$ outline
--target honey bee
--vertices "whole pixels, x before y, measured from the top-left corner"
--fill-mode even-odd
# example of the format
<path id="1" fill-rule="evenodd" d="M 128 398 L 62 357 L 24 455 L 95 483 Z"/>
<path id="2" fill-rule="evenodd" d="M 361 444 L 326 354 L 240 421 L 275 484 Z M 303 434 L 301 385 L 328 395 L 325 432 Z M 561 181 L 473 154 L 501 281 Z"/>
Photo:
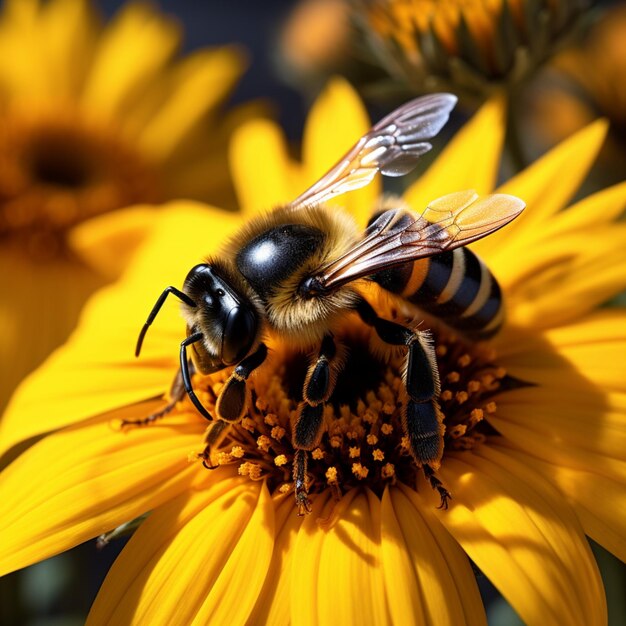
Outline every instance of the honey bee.
<path id="1" fill-rule="evenodd" d="M 499 229 L 520 214 L 525 205 L 516 197 L 500 194 L 480 198 L 472 191 L 457 192 L 433 201 L 419 215 L 401 206 L 385 208 L 373 217 L 364 233 L 360 233 L 349 215 L 324 204 L 339 195 L 366 185 L 377 175 L 402 176 L 412 170 L 420 156 L 433 147 L 426 141 L 440 132 L 457 100 L 451 94 L 435 94 L 409 101 L 376 124 L 321 179 L 292 202 L 247 222 L 219 255 L 191 268 L 181 290 L 168 286 L 155 303 L 138 338 L 136 353 L 138 357 L 146 333 L 170 293 L 181 300 L 187 335 L 180 345 L 180 370 L 171 403 L 161 412 L 142 421 L 146 423 L 163 415 L 186 393 L 200 414 L 215 425 L 207 441 L 215 440 L 226 425 L 239 422 L 247 409 L 247 378 L 266 361 L 268 336 L 283 341 L 306 354 L 314 354 L 304 380 L 302 396 L 292 427 L 294 491 L 299 514 L 309 510 L 306 473 L 309 453 L 322 438 L 324 406 L 331 399 L 344 359 L 337 336 L 345 316 L 355 313 L 387 344 L 406 348 L 404 379 L 407 399 L 402 408 L 403 426 L 415 464 L 422 468 L 445 507 L 449 494 L 434 474 L 443 453 L 444 428 L 438 404 L 439 378 L 433 347 L 424 333 L 380 317 L 364 295 L 364 280 L 417 306 L 470 336 L 481 337 L 494 333 L 502 321 L 502 299 L 498 284 L 484 264 L 464 246 Z M 234 367 L 219 395 L 213 416 L 199 400 L 192 386 L 192 370 L 208 375 L 230 366 Z"/>

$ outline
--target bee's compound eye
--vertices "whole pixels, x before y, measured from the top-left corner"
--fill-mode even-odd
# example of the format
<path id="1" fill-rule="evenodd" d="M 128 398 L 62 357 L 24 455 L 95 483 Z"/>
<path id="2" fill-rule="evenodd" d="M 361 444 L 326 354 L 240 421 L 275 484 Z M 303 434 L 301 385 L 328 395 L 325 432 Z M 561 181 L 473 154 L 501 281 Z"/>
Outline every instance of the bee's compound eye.
<path id="1" fill-rule="evenodd" d="M 230 309 L 226 317 L 223 328 L 222 343 L 222 361 L 227 365 L 233 364 L 238 362 L 244 357 L 251 347 L 256 336 L 257 328 L 257 323 L 256 316 L 252 310 L 243 304 L 241 304 Z"/>
<path id="2" fill-rule="evenodd" d="M 314 277 L 307 277 L 300 285 L 298 291 L 301 297 L 305 299 L 309 299 L 321 296 L 324 292 L 324 287 L 320 277 L 312 276 Z"/>

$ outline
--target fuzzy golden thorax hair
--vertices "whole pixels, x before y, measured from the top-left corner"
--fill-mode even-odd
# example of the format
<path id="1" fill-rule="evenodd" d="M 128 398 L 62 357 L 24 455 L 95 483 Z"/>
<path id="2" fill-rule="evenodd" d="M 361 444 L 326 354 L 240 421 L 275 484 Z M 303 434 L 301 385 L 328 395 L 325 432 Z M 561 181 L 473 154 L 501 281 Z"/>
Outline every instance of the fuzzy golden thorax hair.
<path id="1" fill-rule="evenodd" d="M 300 348 L 307 349 L 319 343 L 328 330 L 332 331 L 342 316 L 348 312 L 355 298 L 353 286 L 343 287 L 332 293 L 317 298 L 303 299 L 297 290 L 305 278 L 316 274 L 328 263 L 344 254 L 359 238 L 359 230 L 352 218 L 343 211 L 321 205 L 302 207 L 296 210 L 292 207 L 279 207 L 248 222 L 226 245 L 219 259 L 222 264 L 228 264 L 233 272 L 241 276 L 236 267 L 235 261 L 238 252 L 250 242 L 267 231 L 282 225 L 303 225 L 319 230 L 323 235 L 320 244 L 307 259 L 295 264 L 288 276 L 272 287 L 268 293 L 261 298 L 247 282 L 243 281 L 245 292 L 258 309 L 262 309 L 266 327 L 270 332 Z"/>

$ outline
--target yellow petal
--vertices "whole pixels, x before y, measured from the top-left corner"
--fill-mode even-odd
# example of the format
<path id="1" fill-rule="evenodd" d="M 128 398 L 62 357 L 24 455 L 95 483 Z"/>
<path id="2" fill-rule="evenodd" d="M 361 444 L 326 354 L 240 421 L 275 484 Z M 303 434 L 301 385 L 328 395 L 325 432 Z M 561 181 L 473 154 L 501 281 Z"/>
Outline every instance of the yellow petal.
<path id="1" fill-rule="evenodd" d="M 545 335 L 551 344 L 559 348 L 574 348 L 588 344 L 599 344 L 615 342 L 626 340 L 626 325 L 622 322 L 626 321 L 626 308 L 615 308 L 598 311 L 574 323 L 549 330 Z"/>
<path id="2" fill-rule="evenodd" d="M 297 193 L 302 192 L 318 180 L 339 161 L 342 156 L 356 144 L 359 139 L 369 131 L 371 124 L 363 103 L 354 89 L 343 78 L 333 78 L 317 99 L 308 116 L 304 130 L 303 149 L 303 157 L 306 178 L 304 187 Z M 359 225 L 365 227 L 374 210 L 375 203 L 382 190 L 382 183 L 379 176 L 363 189 L 344 194 L 337 202 L 355 217 Z"/>
<path id="3" fill-rule="evenodd" d="M 325 537 L 325 533 L 319 528 L 317 520 L 327 518 L 332 507 L 330 492 L 325 492 L 312 499 L 312 512 L 305 517 L 301 525 L 293 548 L 294 554 L 292 558 L 290 593 L 291 620 L 294 626 L 314 626 L 321 623 L 318 614 L 318 576 L 321 552 Z M 334 593 L 333 598 L 338 594 Z"/>
<path id="4" fill-rule="evenodd" d="M 145 4 L 136 2 L 126 5 L 103 34 L 82 97 L 82 103 L 86 110 L 95 111 L 101 116 L 113 116 L 126 107 L 132 108 L 134 101 L 158 76 L 174 53 L 180 38 L 179 28 L 174 21 L 163 17 Z"/>
<path id="5" fill-rule="evenodd" d="M 291 623 L 291 615 L 292 611 L 290 595 L 293 569 L 300 566 L 294 562 L 294 545 L 304 518 L 295 514 L 295 506 L 292 494 L 275 498 L 275 519 L 276 535 L 272 560 L 267 573 L 264 586 L 257 601 L 248 623 L 257 624 L 287 625 Z M 295 612 L 300 610 L 299 604 L 294 608 Z"/>
<path id="6" fill-rule="evenodd" d="M 144 206 L 127 210 L 120 214 L 119 212 L 103 214 L 79 225 L 68 232 L 68 242 L 74 252 L 89 265 L 108 278 L 117 278 L 128 267 L 132 258 L 142 243 L 146 240 L 153 225 L 154 208 Z"/>
<path id="7" fill-rule="evenodd" d="M 565 392 L 570 389 L 581 389 L 596 393 L 614 391 L 626 391 L 626 365 L 623 355 L 626 350 L 626 327 L 623 309 L 600 311 L 580 321 L 539 334 L 535 332 L 507 329 L 497 343 L 500 361 L 508 373 L 520 379 Z"/>
<path id="8" fill-rule="evenodd" d="M 538 474 L 520 463 L 511 460 L 494 446 L 482 446 L 477 451 L 447 458 L 441 469 L 442 477 L 453 496 L 451 508 L 439 514 L 441 521 L 465 550 L 469 556 L 499 590 L 527 625 L 606 624 L 606 605 L 601 582 L 594 559 L 576 517 L 559 492 Z"/>
<path id="9" fill-rule="evenodd" d="M 324 533 L 319 562 L 317 593 L 317 606 L 320 623 L 361 624 L 368 622 L 379 624 L 389 621 L 383 584 L 380 549 L 381 539 L 380 501 L 371 491 L 365 493 L 347 494 L 342 500 L 331 505 L 337 507 L 336 511 L 327 510 L 327 514 L 337 516 L 337 521 L 328 532 Z M 334 597 L 334 602 L 328 600 Z"/>
<path id="10" fill-rule="evenodd" d="M 74 99 L 81 88 L 93 56 L 97 34 L 97 24 L 91 4 L 86 0 L 55 0 L 44 5 L 42 15 L 43 40 L 39 44 L 45 48 L 45 62 L 48 79 L 52 87 L 48 99 L 51 95 Z"/>
<path id="11" fill-rule="evenodd" d="M 579 233 L 567 233 L 555 239 L 541 239 L 534 242 L 532 255 L 523 263 L 519 262 L 521 251 L 517 249 L 508 250 L 500 255 L 498 261 L 492 265 L 506 294 L 510 321 L 514 324 L 544 328 L 561 324 L 577 319 L 622 291 L 626 286 L 626 227 L 620 223 L 595 228 L 589 227 Z"/>
<path id="12" fill-rule="evenodd" d="M 245 124 L 234 133 L 229 154 L 229 159 L 239 204 L 244 214 L 253 215 L 262 210 L 268 210 L 278 205 L 288 203 L 297 196 L 293 188 L 293 177 L 295 170 L 290 163 L 285 138 L 280 128 L 273 122 L 266 120 L 255 120 Z"/>
<path id="13" fill-rule="evenodd" d="M 168 84 L 168 93 L 161 101 L 157 113 L 149 122 L 138 138 L 139 146 L 156 161 L 164 161 L 197 126 L 201 119 L 214 107 L 227 96 L 243 70 L 243 61 L 242 54 L 234 48 L 226 47 L 214 50 L 203 50 L 190 56 L 180 63 Z M 206 176 L 212 175 L 207 171 Z"/>
<path id="14" fill-rule="evenodd" d="M 37 259 L 29 258 L 19 246 L 3 245 L 0 249 L 0 266 L 3 270 L 2 289 L 7 296 L 0 297 L 0 362 L 2 366 L 2 375 L 0 379 L 0 412 L 4 409 L 11 395 L 21 380 L 35 368 L 57 347 L 68 337 L 75 325 L 85 300 L 105 283 L 102 276 L 72 259 L 65 258 L 61 255 L 44 263 Z"/>
<path id="15" fill-rule="evenodd" d="M 36 103 L 50 96 L 51 86 L 47 72 L 46 54 L 41 43 L 44 34 L 42 26 L 40 3 L 36 0 L 8 1 L 3 8 L 0 37 L 0 82 L 3 88 L 3 97 L 11 100 L 18 106 L 23 106 L 24 102 Z"/>
<path id="16" fill-rule="evenodd" d="M 597 474 L 594 468 L 582 470 L 553 463 L 553 459 L 541 460 L 531 455 L 525 450 L 515 449 L 514 442 L 506 442 L 506 454 L 542 473 L 544 477 L 557 486 L 566 496 L 574 508 L 586 534 L 623 561 L 626 561 L 626 484 L 622 476 L 619 480 L 612 480 Z"/>
<path id="17" fill-rule="evenodd" d="M 572 384 L 570 388 L 560 388 L 556 385 L 544 383 L 535 388 L 522 389 L 503 394 L 495 398 L 498 408 L 497 413 L 489 418 L 490 423 L 513 445 L 533 453 L 538 458 L 582 471 L 589 471 L 613 480 L 621 480 L 626 472 L 626 457 L 623 446 L 626 418 L 623 393 L 605 394 L 581 380 Z"/>
<path id="18" fill-rule="evenodd" d="M 392 624 L 477 625 L 486 622 L 483 605 L 473 572 L 466 556 L 425 504 L 412 489 L 393 488 L 384 492 L 381 509 L 382 527 L 382 544 L 381 551 L 385 587 Z"/>
<path id="19" fill-rule="evenodd" d="M 338 502 L 331 500 L 316 502 L 317 507 L 304 521 L 295 544 L 291 591 L 292 623 L 296 626 L 307 624 L 325 624 L 390 623 L 383 588 L 380 549 L 380 501 L 370 492 L 364 493 L 354 489 Z"/>
<path id="20" fill-rule="evenodd" d="M 508 252 L 511 246 L 525 247 L 526 250 L 531 249 L 537 232 L 541 232 L 543 225 L 549 222 L 549 218 L 565 207 L 567 203 L 578 189 L 595 159 L 605 137 L 608 126 L 605 120 L 599 120 L 562 142 L 520 173 L 498 188 L 498 193 L 507 193 L 521 198 L 526 204 L 526 209 L 516 220 L 498 232 L 483 239 L 474 246 L 478 253 L 488 259 L 494 266 L 498 263 L 499 255 Z"/>
<path id="21" fill-rule="evenodd" d="M 189 466 L 188 454 L 202 447 L 202 425 L 196 416 L 182 417 L 157 427 L 130 429 L 124 432 L 115 429 L 108 418 L 54 434 L 35 444 L 0 474 L 1 508 L 0 529 L 3 549 L 0 555 L 0 570 L 2 574 L 18 569 L 68 549 L 153 509 L 188 488 L 194 476 L 198 474 L 198 465 Z"/>
<path id="22" fill-rule="evenodd" d="M 474 189 L 480 194 L 490 193 L 495 187 L 505 130 L 505 104 L 503 96 L 494 96 L 479 111 L 453 138 L 424 174 L 407 191 L 404 195 L 405 200 L 416 210 L 421 210 L 430 202 L 449 193 L 466 189 Z M 439 151 L 438 144 L 435 139 L 435 150 Z"/>
<path id="23" fill-rule="evenodd" d="M 626 209 L 626 181 L 596 192 L 581 200 L 564 211 L 552 216 L 543 226 L 538 234 L 544 237 L 559 237 L 566 233 L 583 231 L 588 228 L 593 228 L 600 224 L 610 224 L 623 214 Z"/>
<path id="24" fill-rule="evenodd" d="M 88 619 L 88 624 L 242 624 L 246 622 L 265 579 L 272 554 L 274 538 L 274 515 L 272 501 L 264 484 L 227 478 L 214 482 L 211 489 L 183 495 L 155 511 L 134 535 L 112 568 L 99 593 Z"/>
<path id="25" fill-rule="evenodd" d="M 169 284 L 181 287 L 188 270 L 225 239 L 240 224 L 238 216 L 190 202 L 179 202 L 154 212 L 150 234 L 134 258 L 132 265 L 119 282 L 95 295 L 86 306 L 78 326 L 71 338 L 18 388 L 0 424 L 3 451 L 20 441 L 122 406 L 164 394 L 169 388 L 178 368 L 178 346 L 185 337 L 185 328 L 176 299 L 166 303 L 150 330 L 139 359 L 133 356 L 138 333 L 157 298 Z"/>
<path id="26" fill-rule="evenodd" d="M 495 397 L 498 410 L 492 423 L 499 430 L 498 422 L 505 421 L 526 428 L 545 438 L 547 443 L 552 442 L 555 447 L 563 446 L 569 449 L 584 449 L 604 456 L 626 461 L 626 394 L 608 394 L 579 386 L 564 393 L 563 390 L 538 386 L 509 391 Z"/>

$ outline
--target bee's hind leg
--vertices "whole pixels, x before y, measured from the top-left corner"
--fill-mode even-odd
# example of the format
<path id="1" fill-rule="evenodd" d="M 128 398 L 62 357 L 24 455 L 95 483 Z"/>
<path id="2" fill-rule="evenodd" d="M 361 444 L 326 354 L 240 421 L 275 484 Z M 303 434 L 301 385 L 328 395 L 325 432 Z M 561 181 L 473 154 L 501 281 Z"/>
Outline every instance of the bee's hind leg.
<path id="1" fill-rule="evenodd" d="M 183 381 L 181 370 L 179 369 L 176 374 L 172 383 L 168 394 L 170 399 L 164 407 L 144 418 L 136 419 L 124 419 L 121 423 L 121 427 L 134 426 L 145 426 L 153 423 L 167 416 L 175 407 L 177 403 L 183 399 L 186 393 Z M 192 362 L 189 363 L 190 375 L 195 374 L 195 368 Z"/>
<path id="2" fill-rule="evenodd" d="M 292 442 L 296 451 L 294 456 L 293 469 L 296 502 L 299 516 L 311 511 L 308 497 L 307 474 L 308 451 L 312 450 L 318 445 L 322 435 L 324 410 L 325 403 L 333 392 L 340 363 L 337 358 L 337 347 L 331 334 L 327 334 L 323 339 L 317 359 L 310 365 L 305 380 L 303 390 L 303 400 L 299 405 L 297 414 L 292 426 Z"/>
<path id="3" fill-rule="evenodd" d="M 408 397 L 402 416 L 404 429 L 409 441 L 409 449 L 417 465 L 421 467 L 432 488 L 439 493 L 441 500 L 440 508 L 447 508 L 447 503 L 451 495 L 436 476 L 433 466 L 438 467 L 443 453 L 443 437 L 444 429 L 441 412 L 437 400 L 440 389 L 439 375 L 434 350 L 427 334 L 407 328 L 397 323 L 380 318 L 374 309 L 363 298 L 356 303 L 356 311 L 364 322 L 373 327 L 382 341 L 391 345 L 405 345 L 408 349 L 408 356 L 404 382 Z"/>

